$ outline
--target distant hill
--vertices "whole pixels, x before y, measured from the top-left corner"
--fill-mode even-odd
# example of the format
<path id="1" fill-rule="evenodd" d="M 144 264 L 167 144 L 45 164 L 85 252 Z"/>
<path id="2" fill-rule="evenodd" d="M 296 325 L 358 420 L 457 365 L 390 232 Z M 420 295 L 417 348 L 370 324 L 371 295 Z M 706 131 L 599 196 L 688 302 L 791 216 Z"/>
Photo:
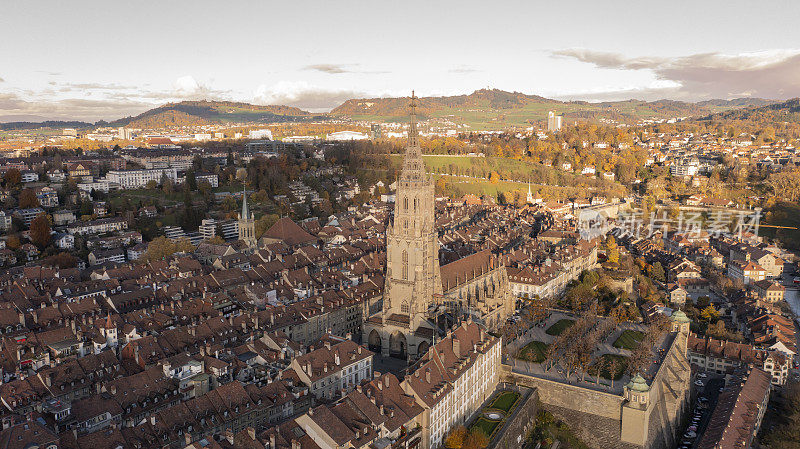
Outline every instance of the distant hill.
<path id="1" fill-rule="evenodd" d="M 708 115 L 700 118 L 700 120 L 721 121 L 748 121 L 758 123 L 788 122 L 798 124 L 800 124 L 800 98 L 794 98 L 786 101 L 774 103 L 756 107 L 749 107 L 726 111 Z"/>
<path id="2" fill-rule="evenodd" d="M 74 128 L 78 129 L 87 127 L 92 125 L 90 123 L 77 121 L 40 121 L 36 122 L 32 121 L 17 121 L 13 122 L 0 123 L 0 130 L 6 131 L 21 130 L 45 128 Z"/>
<path id="3" fill-rule="evenodd" d="M 310 113 L 294 107 L 275 105 L 260 106 L 246 103 L 213 101 L 186 101 L 178 103 L 170 103 L 147 111 L 137 116 L 120 119 L 110 123 L 109 126 L 125 126 L 144 129 L 198 125 L 227 122 L 243 123 L 248 122 L 271 123 L 303 120 L 312 117 Z"/>
<path id="4" fill-rule="evenodd" d="M 735 98 L 737 99 L 726 100 L 716 99 L 703 101 L 695 103 L 699 106 L 708 107 L 738 108 L 739 107 L 756 107 L 776 103 L 774 100 L 770 100 L 759 98 Z"/>
<path id="5" fill-rule="evenodd" d="M 564 116 L 567 123 L 577 121 L 603 121 L 612 120 L 622 123 L 633 123 L 645 119 L 664 119 L 682 117 L 709 119 L 732 117 L 743 120 L 757 113 L 759 118 L 775 117 L 784 120 L 781 103 L 763 99 L 743 98 L 728 100 L 711 100 L 695 103 L 670 100 L 647 101 L 633 100 L 594 103 L 583 101 L 560 101 L 539 96 L 493 89 L 480 89 L 468 95 L 419 98 L 417 111 L 420 118 L 431 120 L 431 124 L 444 126 L 463 125 L 467 129 L 485 130 L 527 126 L 546 120 L 548 110 Z M 0 123 L 0 130 L 72 127 L 82 129 L 94 126 L 124 126 L 142 129 L 156 129 L 220 123 L 273 123 L 326 120 L 332 117 L 381 122 L 408 120 L 409 97 L 392 98 L 351 99 L 346 101 L 327 114 L 313 114 L 295 107 L 276 105 L 266 106 L 224 101 L 185 101 L 156 107 L 134 117 L 127 117 L 110 122 L 100 121 L 94 124 L 75 121 L 39 121 L 34 119 L 20 118 L 8 123 Z"/>
<path id="6" fill-rule="evenodd" d="M 708 115 L 720 111 L 770 103 L 770 100 L 756 99 L 716 100 L 701 103 L 693 103 L 670 100 L 646 101 L 638 100 L 592 103 L 584 101 L 561 101 L 538 96 L 492 89 L 480 89 L 469 95 L 439 97 L 423 97 L 418 100 L 418 114 L 424 118 L 445 120 L 474 127 L 497 128 L 505 126 L 523 126 L 545 119 L 549 110 L 563 115 L 568 120 L 613 120 L 630 123 L 643 119 L 659 119 Z M 392 98 L 350 99 L 331 111 L 330 115 L 361 120 L 388 121 L 402 121 L 408 114 L 409 97 Z"/>

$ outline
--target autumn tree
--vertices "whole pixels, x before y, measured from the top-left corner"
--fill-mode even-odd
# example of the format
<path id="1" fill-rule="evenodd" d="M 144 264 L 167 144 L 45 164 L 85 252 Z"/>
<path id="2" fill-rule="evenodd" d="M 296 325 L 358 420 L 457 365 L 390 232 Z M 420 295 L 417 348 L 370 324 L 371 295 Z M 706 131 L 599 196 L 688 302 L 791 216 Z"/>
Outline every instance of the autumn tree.
<path id="1" fill-rule="evenodd" d="M 11 235 L 6 238 L 6 245 L 9 249 L 16 250 L 20 248 L 21 246 L 21 242 L 18 236 L 16 235 Z"/>
<path id="2" fill-rule="evenodd" d="M 19 207 L 23 209 L 38 207 L 40 204 L 38 199 L 32 189 L 24 189 L 20 192 L 19 201 Z"/>
<path id="3" fill-rule="evenodd" d="M 5 173 L 4 178 L 5 186 L 8 188 L 13 188 L 21 183 L 21 173 L 19 169 L 11 168 Z"/>
<path id="4" fill-rule="evenodd" d="M 178 252 L 192 252 L 195 248 L 187 238 L 182 238 L 174 242 L 166 237 L 162 236 L 156 238 L 148 244 L 148 248 L 141 261 L 150 262 L 164 259 Z"/>
<path id="5" fill-rule="evenodd" d="M 48 217 L 44 214 L 40 214 L 31 222 L 30 231 L 31 241 L 40 249 L 44 248 L 51 242 L 51 229 Z"/>
<path id="6" fill-rule="evenodd" d="M 62 252 L 47 258 L 47 264 L 63 269 L 68 268 L 73 268 L 77 266 L 77 260 L 74 256 L 66 252 Z"/>
<path id="7" fill-rule="evenodd" d="M 468 434 L 466 427 L 460 425 L 451 430 L 445 440 L 445 446 L 449 449 L 460 449 L 463 445 L 466 438 Z"/>
<path id="8" fill-rule="evenodd" d="M 702 309 L 700 316 L 704 321 L 708 322 L 716 320 L 719 316 L 719 312 L 711 305 L 710 305 Z"/>
<path id="9" fill-rule="evenodd" d="M 606 243 L 607 253 L 607 259 L 610 264 L 617 265 L 619 264 L 619 257 L 620 255 L 618 246 L 613 236 L 609 235 Z"/>
<path id="10" fill-rule="evenodd" d="M 219 235 L 215 235 L 215 236 L 209 239 L 207 239 L 207 242 L 212 244 L 221 245 L 225 244 L 225 240 Z"/>
<path id="11" fill-rule="evenodd" d="M 483 449 L 488 445 L 489 441 L 488 437 L 479 427 L 475 427 L 466 437 L 462 446 L 461 445 L 462 449 Z"/>
<path id="12" fill-rule="evenodd" d="M 663 267 L 660 262 L 656 262 L 650 266 L 649 273 L 651 278 L 657 281 L 664 282 L 665 280 L 665 272 Z"/>

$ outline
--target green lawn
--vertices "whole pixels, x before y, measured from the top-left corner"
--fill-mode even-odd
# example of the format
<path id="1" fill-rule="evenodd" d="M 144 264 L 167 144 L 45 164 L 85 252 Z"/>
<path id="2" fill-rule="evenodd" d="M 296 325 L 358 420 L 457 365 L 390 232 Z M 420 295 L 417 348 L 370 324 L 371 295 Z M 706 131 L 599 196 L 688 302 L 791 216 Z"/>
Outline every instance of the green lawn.
<path id="1" fill-rule="evenodd" d="M 544 362 L 545 358 L 545 354 L 549 345 L 539 341 L 532 341 L 522 348 L 519 353 L 517 357 L 519 359 L 536 363 L 540 363 Z"/>
<path id="2" fill-rule="evenodd" d="M 610 380 L 619 380 L 627 369 L 628 362 L 629 358 L 628 357 L 612 354 L 603 354 L 589 369 L 589 374 L 596 375 L 599 367 L 602 363 L 602 369 L 600 372 L 600 377 Z M 616 359 L 617 364 L 616 368 L 612 374 L 609 364 Z"/>
<path id="3" fill-rule="evenodd" d="M 484 433 L 488 439 L 490 439 L 495 429 L 497 428 L 501 421 L 490 420 L 484 417 L 480 417 L 474 422 L 470 428 L 470 430 L 476 428 L 480 429 Z"/>
<path id="4" fill-rule="evenodd" d="M 566 319 L 566 318 L 558 321 L 547 329 L 546 332 L 548 335 L 557 336 L 573 325 L 575 321 L 571 319 Z"/>
<path id="5" fill-rule="evenodd" d="M 638 347 L 640 343 L 644 338 L 644 333 L 639 331 L 633 330 L 625 330 L 615 341 L 613 344 L 614 347 L 619 348 L 630 350 L 634 350 Z"/>
<path id="6" fill-rule="evenodd" d="M 518 393 L 510 391 L 506 391 L 499 395 L 491 404 L 489 408 L 497 409 L 502 411 L 509 412 L 519 397 Z"/>

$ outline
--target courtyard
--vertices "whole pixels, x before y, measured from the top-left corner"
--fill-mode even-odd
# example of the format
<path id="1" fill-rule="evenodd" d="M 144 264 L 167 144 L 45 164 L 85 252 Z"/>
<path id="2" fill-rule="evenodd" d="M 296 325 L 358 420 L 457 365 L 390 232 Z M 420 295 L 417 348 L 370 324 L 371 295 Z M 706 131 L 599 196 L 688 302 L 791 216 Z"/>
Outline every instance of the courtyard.
<path id="1" fill-rule="evenodd" d="M 552 345 L 556 344 L 562 334 L 575 325 L 579 318 L 571 313 L 554 310 L 545 320 L 523 331 L 520 337 L 508 343 L 504 363 L 511 365 L 514 371 L 561 382 L 580 385 L 597 390 L 621 394 L 623 386 L 631 379 L 627 369 L 632 352 L 636 350 L 645 336 L 646 326 L 642 324 L 627 322 L 620 325 L 603 324 L 611 329 L 604 333 L 591 352 L 591 356 L 585 373 L 574 369 L 568 369 L 559 361 L 547 361 L 547 355 Z M 604 322 L 603 317 L 598 317 L 597 326 Z M 549 355 L 559 354 L 557 349 Z M 565 337 L 561 337 L 562 345 Z"/>

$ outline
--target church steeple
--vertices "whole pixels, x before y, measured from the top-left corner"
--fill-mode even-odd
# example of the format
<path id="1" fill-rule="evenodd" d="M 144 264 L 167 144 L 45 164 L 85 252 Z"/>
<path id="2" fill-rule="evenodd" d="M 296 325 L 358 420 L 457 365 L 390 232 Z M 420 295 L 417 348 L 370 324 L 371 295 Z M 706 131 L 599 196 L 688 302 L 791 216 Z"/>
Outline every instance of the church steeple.
<path id="1" fill-rule="evenodd" d="M 419 144 L 419 137 L 416 120 L 416 102 L 417 98 L 412 90 L 410 109 L 410 122 L 408 134 L 408 144 L 405 152 L 401 174 L 401 180 L 409 182 L 423 182 L 426 180 L 423 161 Z"/>
<path id="2" fill-rule="evenodd" d="M 251 219 L 247 203 L 247 198 L 246 189 L 243 185 L 243 201 L 241 215 L 240 214 L 241 219 Z"/>
<path id="3" fill-rule="evenodd" d="M 415 112 L 417 98 L 412 89 L 412 93 L 410 107 L 410 123 L 408 135 L 408 147 L 419 147 L 418 138 L 418 133 L 416 119 L 416 110 Z"/>
<path id="4" fill-rule="evenodd" d="M 255 228 L 255 223 L 254 216 L 250 213 L 247 202 L 247 197 L 246 186 L 243 186 L 243 198 L 242 209 L 238 221 L 239 235 L 239 239 L 245 242 L 250 247 L 256 247 Z"/>

